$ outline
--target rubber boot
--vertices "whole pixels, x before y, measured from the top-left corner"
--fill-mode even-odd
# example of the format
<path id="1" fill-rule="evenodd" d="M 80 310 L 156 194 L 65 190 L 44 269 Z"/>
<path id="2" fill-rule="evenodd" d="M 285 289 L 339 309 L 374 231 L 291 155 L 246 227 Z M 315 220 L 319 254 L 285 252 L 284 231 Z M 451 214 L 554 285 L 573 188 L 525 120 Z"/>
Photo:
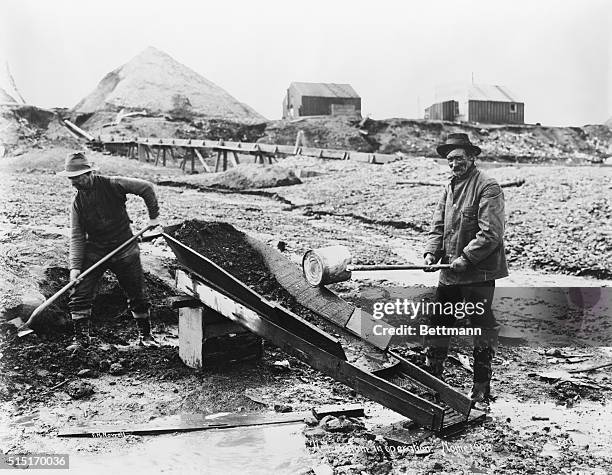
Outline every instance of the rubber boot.
<path id="1" fill-rule="evenodd" d="M 144 318 L 140 315 L 136 314 L 133 314 L 137 326 L 138 332 L 138 344 L 142 346 L 159 346 L 159 344 L 151 334 L 151 323 L 150 318 L 148 312 Z"/>
<path id="2" fill-rule="evenodd" d="M 71 344 L 67 348 L 66 346 L 66 350 L 74 353 L 82 349 L 89 347 L 90 343 L 90 322 L 89 318 L 81 318 L 72 320 L 73 330 L 73 340 Z"/>
<path id="3" fill-rule="evenodd" d="M 489 402 L 490 394 L 490 386 L 492 375 L 492 361 L 498 346 L 498 338 L 500 327 L 497 326 L 492 328 L 482 328 L 482 334 L 474 337 L 474 348 L 473 352 L 474 360 L 474 373 L 473 386 L 469 396 L 473 404 Z"/>

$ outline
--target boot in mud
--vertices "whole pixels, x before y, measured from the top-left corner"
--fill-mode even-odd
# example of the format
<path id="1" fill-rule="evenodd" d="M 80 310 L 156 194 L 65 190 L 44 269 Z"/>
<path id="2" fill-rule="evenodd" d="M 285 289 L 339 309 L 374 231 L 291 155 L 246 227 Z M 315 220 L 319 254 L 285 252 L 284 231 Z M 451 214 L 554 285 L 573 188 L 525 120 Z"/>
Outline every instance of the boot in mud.
<path id="1" fill-rule="evenodd" d="M 483 328 L 481 335 L 474 337 L 474 348 L 473 352 L 474 360 L 474 373 L 473 386 L 469 396 L 472 401 L 473 406 L 478 408 L 479 405 L 487 405 L 491 398 L 490 391 L 490 384 L 492 376 L 492 360 L 497 350 L 498 342 L 499 326 L 492 328 Z"/>
<path id="2" fill-rule="evenodd" d="M 65 350 L 75 353 L 80 350 L 85 349 L 89 347 L 91 342 L 90 331 L 90 322 L 89 318 L 82 318 L 78 319 L 72 319 L 73 331 L 73 341 Z"/>
<path id="3" fill-rule="evenodd" d="M 149 347 L 151 346 L 156 347 L 160 346 L 158 341 L 152 336 L 151 331 L 151 324 L 150 319 L 147 314 L 146 318 L 139 317 L 135 319 L 138 331 L 138 344 L 141 346 Z"/>

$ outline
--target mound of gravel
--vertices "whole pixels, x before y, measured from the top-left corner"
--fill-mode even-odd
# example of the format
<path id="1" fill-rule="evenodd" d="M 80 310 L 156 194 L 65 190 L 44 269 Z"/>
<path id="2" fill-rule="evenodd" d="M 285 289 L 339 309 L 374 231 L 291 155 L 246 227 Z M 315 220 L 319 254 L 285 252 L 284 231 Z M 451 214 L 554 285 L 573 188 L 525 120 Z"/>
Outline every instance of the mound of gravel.
<path id="1" fill-rule="evenodd" d="M 94 90 L 74 107 L 73 111 L 82 115 L 103 110 L 111 111 L 128 110 L 143 110 L 156 113 L 167 113 L 177 117 L 189 117 L 196 115 L 244 120 L 266 120 L 252 108 L 240 102 L 224 90 L 191 69 L 180 63 L 167 54 L 150 46 L 126 64 L 108 73 L 100 82 Z"/>

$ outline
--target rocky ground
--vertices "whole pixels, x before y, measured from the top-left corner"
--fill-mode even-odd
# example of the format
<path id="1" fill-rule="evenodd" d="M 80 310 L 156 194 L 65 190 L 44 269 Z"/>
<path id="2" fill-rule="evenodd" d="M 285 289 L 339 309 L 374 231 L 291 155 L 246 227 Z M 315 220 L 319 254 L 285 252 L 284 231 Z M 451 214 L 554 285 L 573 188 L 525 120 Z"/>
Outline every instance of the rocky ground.
<path id="1" fill-rule="evenodd" d="M 581 343 L 556 349 L 533 338 L 526 345 L 502 346 L 495 360 L 494 390 L 498 396 L 485 423 L 449 440 L 427 439 L 415 453 L 391 449 L 375 436 L 381 407 L 266 344 L 263 360 L 201 371 L 186 368 L 177 356 L 176 315 L 168 306 L 172 291 L 172 256 L 160 242 L 141 245 L 154 305 L 154 331 L 164 344 L 161 348 L 142 348 L 131 345 L 136 334 L 117 286 L 111 278 L 103 283 L 94 316 L 96 351 L 73 355 L 63 350 L 69 339 L 61 330 L 29 340 L 15 339 L 15 328 L 5 322 L 0 328 L 2 423 L 0 439 L 4 452 L 109 453 L 132 450 L 147 442 L 147 437 L 129 436 L 120 440 L 62 439 L 55 436 L 60 428 L 82 422 L 129 420 L 137 423 L 183 413 L 250 412 L 285 404 L 297 411 L 332 402 L 356 402 L 364 405 L 370 417 L 363 422 L 330 420 L 306 431 L 308 450 L 319 463 L 341 473 L 490 473 L 606 473 L 612 469 L 612 432 L 598 421 L 609 418 L 610 382 L 608 369 L 572 375 L 566 370 L 610 361 L 612 353 L 600 343 L 595 347 Z M 439 187 L 401 184 L 411 180 L 444 181 L 446 168 L 427 158 L 406 158 L 383 166 L 300 158 L 284 159 L 279 165 L 302 177 L 302 184 L 236 192 L 211 189 L 206 177 L 184 175 L 177 168 L 159 168 L 118 157 L 92 153 L 103 173 L 142 177 L 157 183 L 163 221 L 171 225 L 194 219 L 228 223 L 275 246 L 282 240 L 286 253 L 296 261 L 308 249 L 334 243 L 349 246 L 357 263 L 395 263 L 418 260 Z M 516 276 L 531 270 L 530 285 L 569 278 L 583 286 L 609 285 L 610 273 L 610 168 L 557 166 L 491 167 L 486 171 L 501 181 L 524 177 L 525 185 L 505 189 L 508 221 L 507 244 L 511 270 Z M 28 300 L 51 295 L 66 279 L 68 205 L 72 191 L 67 182 L 54 175 L 61 168 L 67 148 L 46 146 L 0 162 L 0 192 L 4 207 L 0 216 L 1 305 L 6 318 L 17 315 Z M 357 280 L 334 288 L 347 299 L 356 300 L 368 290 L 397 288 L 400 282 Z M 511 325 L 514 318 L 526 327 L 541 322 L 528 302 L 516 297 L 503 307 L 519 309 L 516 315 L 502 312 L 500 319 Z M 469 390 L 470 372 L 458 364 L 447 364 L 446 381 L 463 390 Z M 127 202 L 136 230 L 147 222 L 143 203 L 134 197 Z M 398 348 L 417 364 L 423 361 L 419 346 Z M 460 359 L 471 354 L 470 344 L 456 343 L 452 354 Z M 49 319 L 60 321 L 65 312 L 65 301 L 60 301 Z M 246 273 L 241 278 L 257 287 L 257 273 Z M 278 293 L 272 295 L 285 304 L 289 302 Z"/>

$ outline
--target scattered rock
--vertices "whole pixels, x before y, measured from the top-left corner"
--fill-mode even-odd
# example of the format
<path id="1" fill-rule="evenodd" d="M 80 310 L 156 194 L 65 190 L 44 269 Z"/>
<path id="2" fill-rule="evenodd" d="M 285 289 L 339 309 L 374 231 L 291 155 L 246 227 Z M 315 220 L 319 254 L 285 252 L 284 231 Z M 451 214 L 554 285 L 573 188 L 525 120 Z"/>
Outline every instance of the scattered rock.
<path id="1" fill-rule="evenodd" d="M 291 367 L 289 361 L 287 360 L 284 360 L 280 361 L 275 361 L 273 364 L 275 368 L 276 369 L 282 372 L 290 371 Z"/>
<path id="2" fill-rule="evenodd" d="M 82 369 L 84 370 L 80 370 L 77 374 L 77 376 L 84 378 L 93 378 L 98 376 L 97 372 L 91 369 Z"/>
<path id="3" fill-rule="evenodd" d="M 290 405 L 284 404 L 275 404 L 274 407 L 275 412 L 284 413 L 292 412 L 294 410 L 293 409 Z"/>
<path id="4" fill-rule="evenodd" d="M 314 467 L 312 469 L 315 475 L 332 475 L 335 473 L 334 472 L 333 468 L 329 465 L 325 464 L 321 464 Z"/>
<path id="5" fill-rule="evenodd" d="M 331 416 L 325 416 L 319 423 L 320 427 L 329 432 L 340 432 L 347 433 L 357 429 L 363 427 L 360 423 L 356 423 L 356 422 L 344 416 L 337 417 L 329 415 Z"/>
<path id="6" fill-rule="evenodd" d="M 125 371 L 124 366 L 120 363 L 113 363 L 112 365 L 111 363 L 109 370 L 110 374 L 115 375 L 120 375 L 124 373 Z"/>
<path id="7" fill-rule="evenodd" d="M 66 392 L 71 398 L 76 399 L 81 399 L 89 396 L 94 393 L 94 389 L 92 385 L 86 382 L 80 381 L 73 381 L 66 386 Z"/>

